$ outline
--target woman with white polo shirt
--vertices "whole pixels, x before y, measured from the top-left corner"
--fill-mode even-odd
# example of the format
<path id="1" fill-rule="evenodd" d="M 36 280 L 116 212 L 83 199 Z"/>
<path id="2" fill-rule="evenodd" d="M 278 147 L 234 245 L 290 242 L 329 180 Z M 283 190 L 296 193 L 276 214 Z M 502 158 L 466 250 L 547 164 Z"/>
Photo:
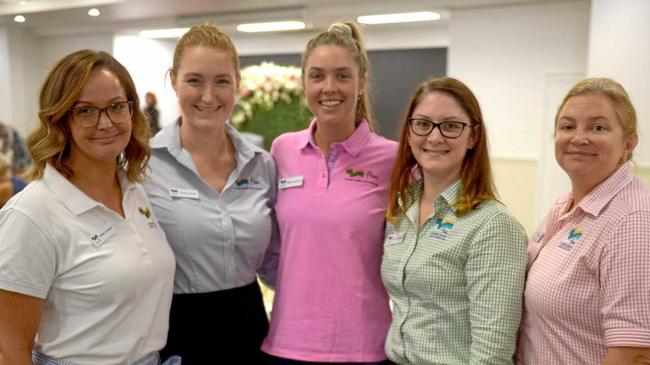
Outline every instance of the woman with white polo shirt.
<path id="1" fill-rule="evenodd" d="M 108 365 L 123 364 L 160 365 L 158 351 L 166 342 L 174 269 L 174 257 L 158 224 L 143 189 L 140 184 L 149 155 L 147 121 L 139 110 L 138 98 L 134 84 L 126 69 L 108 53 L 83 50 L 68 55 L 58 62 L 46 78 L 40 93 L 39 127 L 27 139 L 34 163 L 30 174 L 34 180 L 27 188 L 10 200 L 0 213 L 0 365 L 81 364 Z"/>

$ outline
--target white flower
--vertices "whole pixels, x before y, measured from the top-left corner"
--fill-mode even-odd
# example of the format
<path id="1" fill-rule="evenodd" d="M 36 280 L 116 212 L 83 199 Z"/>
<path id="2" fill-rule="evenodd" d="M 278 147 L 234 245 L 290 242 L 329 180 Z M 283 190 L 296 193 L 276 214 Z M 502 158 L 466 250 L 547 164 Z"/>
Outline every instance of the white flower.
<path id="1" fill-rule="evenodd" d="M 282 102 L 289 103 L 294 96 L 300 96 L 302 92 L 301 72 L 300 68 L 293 66 L 281 66 L 268 62 L 262 62 L 261 65 L 255 65 L 247 67 L 241 70 L 240 94 L 236 97 L 238 106 L 232 116 L 231 121 L 235 124 L 241 124 L 253 118 L 253 111 L 257 106 L 268 110 L 272 109 L 277 102 Z"/>

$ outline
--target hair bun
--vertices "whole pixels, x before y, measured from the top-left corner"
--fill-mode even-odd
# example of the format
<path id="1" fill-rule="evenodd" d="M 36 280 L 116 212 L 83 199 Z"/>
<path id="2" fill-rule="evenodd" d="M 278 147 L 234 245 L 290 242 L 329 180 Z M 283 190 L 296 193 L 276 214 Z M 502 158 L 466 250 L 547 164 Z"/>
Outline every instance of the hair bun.
<path id="1" fill-rule="evenodd" d="M 352 36 L 353 33 L 351 28 L 348 24 L 342 23 L 333 23 L 328 29 L 329 32 L 336 32 L 344 34 L 350 36 Z"/>

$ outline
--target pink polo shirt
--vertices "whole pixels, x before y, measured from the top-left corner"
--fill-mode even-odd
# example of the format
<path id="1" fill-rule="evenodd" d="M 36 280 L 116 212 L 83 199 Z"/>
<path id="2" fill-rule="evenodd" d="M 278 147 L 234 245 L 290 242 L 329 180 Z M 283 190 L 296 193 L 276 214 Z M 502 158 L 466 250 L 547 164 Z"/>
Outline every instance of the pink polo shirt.
<path id="1" fill-rule="evenodd" d="M 520 332 L 518 364 L 530 365 L 545 364 L 601 364 L 608 347 L 625 346 L 650 347 L 650 192 L 639 179 L 632 175 L 631 166 L 628 162 L 622 166 L 607 179 L 595 188 L 570 212 L 566 212 L 573 198 L 571 192 L 559 199 L 529 243 L 529 267 L 525 292 L 525 310 Z"/>
<path id="2" fill-rule="evenodd" d="M 396 143 L 370 132 L 367 122 L 362 121 L 353 134 L 345 141 L 331 145 L 328 158 L 324 157 L 313 141 L 314 121 L 308 130 L 282 135 L 274 141 L 271 153 L 277 162 L 279 189 L 275 208 L 281 236 L 281 248 L 275 298 L 269 332 L 262 346 L 263 351 L 276 356 L 298 360 L 320 362 L 371 362 L 385 360 L 384 344 L 391 317 L 387 295 L 380 277 L 380 265 L 383 252 L 384 220 L 387 203 L 391 172 L 397 149 Z"/>

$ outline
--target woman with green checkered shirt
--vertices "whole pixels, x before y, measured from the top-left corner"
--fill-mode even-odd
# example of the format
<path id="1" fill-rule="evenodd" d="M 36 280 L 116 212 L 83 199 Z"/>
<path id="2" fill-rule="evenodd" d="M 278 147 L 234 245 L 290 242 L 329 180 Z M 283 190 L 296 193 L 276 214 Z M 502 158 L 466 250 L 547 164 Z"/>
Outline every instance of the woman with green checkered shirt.
<path id="1" fill-rule="evenodd" d="M 381 272 L 382 278 L 393 304 L 393 319 L 386 342 L 386 351 L 389 359 L 399 364 L 483 364 L 513 364 L 518 326 L 520 322 L 526 260 L 526 234 L 522 227 L 496 198 L 487 149 L 487 136 L 478 102 L 469 88 L 460 81 L 450 78 L 432 78 L 419 85 L 411 99 L 402 124 L 397 159 L 393 170 Z"/>

